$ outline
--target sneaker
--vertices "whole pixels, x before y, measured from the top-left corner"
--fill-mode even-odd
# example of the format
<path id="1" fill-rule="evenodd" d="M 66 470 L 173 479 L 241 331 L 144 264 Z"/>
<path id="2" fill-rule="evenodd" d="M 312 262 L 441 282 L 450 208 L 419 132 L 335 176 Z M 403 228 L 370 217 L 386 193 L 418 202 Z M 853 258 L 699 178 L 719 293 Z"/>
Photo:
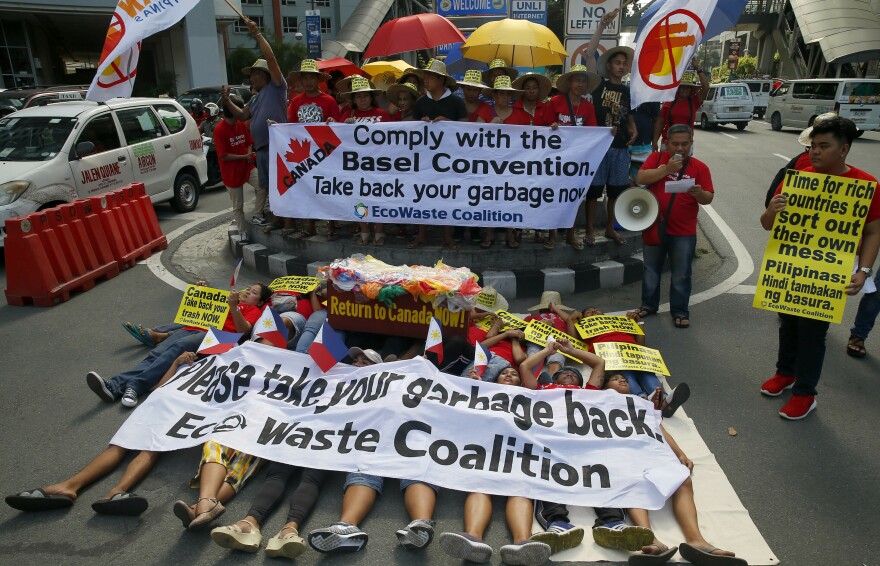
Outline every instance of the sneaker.
<path id="1" fill-rule="evenodd" d="M 449 556 L 475 563 L 486 563 L 490 561 L 493 552 L 491 547 L 470 534 L 464 533 L 441 533 L 438 538 L 438 543 L 442 551 Z"/>
<path id="2" fill-rule="evenodd" d="M 424 548 L 432 542 L 434 535 L 434 521 L 418 520 L 413 520 L 406 526 L 395 533 L 400 544 L 408 550 L 416 550 Z"/>
<path id="3" fill-rule="evenodd" d="M 797 378 L 784 376 L 777 373 L 770 379 L 764 382 L 761 388 L 761 393 L 767 396 L 775 397 L 781 395 L 784 390 L 793 388 Z"/>
<path id="4" fill-rule="evenodd" d="M 620 522 L 616 524 L 593 527 L 592 531 L 594 540 L 601 547 L 612 549 L 627 550 L 632 552 L 639 551 L 642 547 L 653 543 L 654 539 L 654 534 L 652 530 L 644 527 L 632 526 Z"/>
<path id="5" fill-rule="evenodd" d="M 87 372 L 87 385 L 103 402 L 111 403 L 115 401 L 115 397 L 111 391 L 106 381 L 95 372 Z"/>
<path id="6" fill-rule="evenodd" d="M 551 547 L 547 544 L 535 541 L 525 540 L 515 544 L 505 545 L 500 548 L 500 552 L 503 563 L 510 566 L 540 566 L 544 564 L 549 560 L 551 553 Z"/>
<path id="7" fill-rule="evenodd" d="M 580 527 L 576 527 L 568 523 L 559 521 L 550 523 L 547 527 L 547 531 L 536 533 L 531 535 L 529 540 L 546 544 L 550 546 L 552 555 L 580 545 L 584 537 L 584 529 Z"/>
<path id="8" fill-rule="evenodd" d="M 264 225 L 268 223 L 268 221 L 262 216 L 254 215 L 251 220 L 252 224 L 257 225 Z"/>
<path id="9" fill-rule="evenodd" d="M 800 395 L 794 394 L 791 398 L 782 408 L 779 412 L 780 417 L 790 420 L 799 420 L 804 418 L 816 408 L 817 404 L 813 395 Z"/>
<path id="10" fill-rule="evenodd" d="M 245 244 L 249 243 L 249 238 L 247 233 L 246 232 L 242 232 L 239 237 L 239 241 L 243 244 Z"/>
<path id="11" fill-rule="evenodd" d="M 136 392 L 133 388 L 129 387 L 125 389 L 125 390 L 121 400 L 122 405 L 130 408 L 135 407 L 138 403 L 138 396 Z"/>
<path id="12" fill-rule="evenodd" d="M 338 522 L 326 528 L 312 530 L 308 536 L 308 543 L 315 550 L 319 552 L 326 553 L 338 551 L 349 552 L 356 552 L 362 550 L 366 545 L 368 541 L 368 535 L 356 526 L 343 522 Z"/>

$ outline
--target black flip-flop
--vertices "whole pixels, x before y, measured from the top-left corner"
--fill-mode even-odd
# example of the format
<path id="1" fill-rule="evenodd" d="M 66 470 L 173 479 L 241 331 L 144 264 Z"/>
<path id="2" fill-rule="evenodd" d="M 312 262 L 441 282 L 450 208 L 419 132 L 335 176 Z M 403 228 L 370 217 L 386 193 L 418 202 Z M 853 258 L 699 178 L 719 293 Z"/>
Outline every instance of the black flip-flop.
<path id="1" fill-rule="evenodd" d="M 35 512 L 51 510 L 71 507 L 74 502 L 74 498 L 67 495 L 46 493 L 43 489 L 39 488 L 33 490 L 27 491 L 5 497 L 5 502 L 11 507 L 18 510 L 28 512 Z"/>
<path id="2" fill-rule="evenodd" d="M 123 516 L 137 516 L 143 513 L 148 507 L 148 502 L 145 498 L 130 492 L 122 492 L 114 495 L 108 499 L 101 499 L 92 503 L 92 508 L 96 513 L 108 515 Z"/>
<path id="3" fill-rule="evenodd" d="M 675 555 L 678 550 L 678 547 L 674 546 L 656 555 L 653 555 L 641 553 L 639 554 L 631 555 L 628 560 L 628 566 L 659 566 L 666 563 Z M 652 547 L 657 545 L 648 545 Z"/>
<path id="4" fill-rule="evenodd" d="M 682 543 L 679 548 L 681 556 L 696 566 L 749 566 L 746 560 L 737 557 L 717 555 L 696 548 L 686 543 Z M 719 550 L 716 548 L 711 548 L 712 551 Z"/>
<path id="5" fill-rule="evenodd" d="M 687 401 L 690 395 L 690 390 L 688 384 L 681 382 L 673 390 L 667 401 L 667 405 L 661 411 L 663 417 L 666 418 L 672 417 L 679 407 Z"/>

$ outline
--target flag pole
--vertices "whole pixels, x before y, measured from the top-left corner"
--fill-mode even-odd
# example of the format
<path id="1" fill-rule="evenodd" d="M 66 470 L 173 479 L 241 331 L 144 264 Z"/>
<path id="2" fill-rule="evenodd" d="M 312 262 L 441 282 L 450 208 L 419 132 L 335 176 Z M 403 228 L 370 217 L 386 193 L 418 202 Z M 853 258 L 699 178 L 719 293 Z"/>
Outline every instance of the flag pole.
<path id="1" fill-rule="evenodd" d="M 235 12 L 243 19 L 245 18 L 244 14 L 229 0 L 225 0 L 225 1 L 233 10 Z"/>

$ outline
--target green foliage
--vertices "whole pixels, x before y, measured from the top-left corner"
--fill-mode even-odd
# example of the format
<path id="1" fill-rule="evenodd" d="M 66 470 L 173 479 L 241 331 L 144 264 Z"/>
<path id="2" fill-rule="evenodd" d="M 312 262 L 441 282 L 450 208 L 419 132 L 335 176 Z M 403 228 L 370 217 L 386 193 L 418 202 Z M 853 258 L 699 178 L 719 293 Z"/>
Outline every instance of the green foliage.
<path id="1" fill-rule="evenodd" d="M 291 43 L 274 37 L 272 33 L 263 31 L 263 34 L 272 49 L 281 70 L 285 74 L 299 69 L 301 61 L 307 57 L 307 50 L 304 42 Z M 229 52 L 227 59 L 227 73 L 230 84 L 241 84 L 246 82 L 246 77 L 240 72 L 242 68 L 252 65 L 256 59 L 262 57 L 258 44 L 254 37 L 254 48 L 238 47 Z"/>
<path id="2" fill-rule="evenodd" d="M 242 68 L 252 65 L 259 56 L 259 51 L 249 48 L 240 46 L 230 51 L 226 59 L 228 80 L 230 84 L 243 84 L 247 78 L 241 71 Z"/>
<path id="3" fill-rule="evenodd" d="M 753 56 L 743 56 L 739 58 L 737 70 L 736 71 L 738 76 L 742 78 L 750 78 L 754 76 L 757 70 L 757 58 Z"/>

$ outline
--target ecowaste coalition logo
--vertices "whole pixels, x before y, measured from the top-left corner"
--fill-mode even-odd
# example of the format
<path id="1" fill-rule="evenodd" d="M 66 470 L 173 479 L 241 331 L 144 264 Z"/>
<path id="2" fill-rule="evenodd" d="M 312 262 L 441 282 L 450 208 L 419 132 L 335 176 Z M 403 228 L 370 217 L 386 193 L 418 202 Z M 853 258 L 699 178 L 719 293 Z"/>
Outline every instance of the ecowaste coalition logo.
<path id="1" fill-rule="evenodd" d="M 358 202 L 354 207 L 354 216 L 360 219 L 365 218 L 368 214 L 368 206 L 362 202 Z"/>

